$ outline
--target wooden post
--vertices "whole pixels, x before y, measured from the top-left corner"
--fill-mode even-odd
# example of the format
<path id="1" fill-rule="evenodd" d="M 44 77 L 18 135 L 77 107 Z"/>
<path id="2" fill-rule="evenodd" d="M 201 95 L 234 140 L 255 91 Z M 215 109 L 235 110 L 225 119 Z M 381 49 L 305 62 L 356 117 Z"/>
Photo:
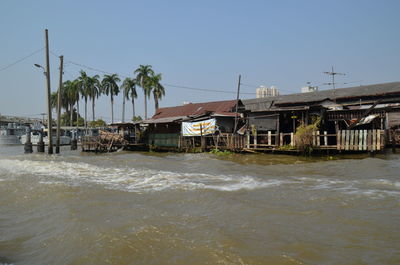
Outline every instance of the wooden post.
<path id="1" fill-rule="evenodd" d="M 350 130 L 350 141 L 349 148 L 350 150 L 354 150 L 354 130 Z"/>
<path id="2" fill-rule="evenodd" d="M 340 150 L 341 148 L 341 130 L 337 130 L 336 133 L 336 138 L 337 150 Z"/>
<path id="3" fill-rule="evenodd" d="M 368 146 L 367 147 L 368 139 L 368 132 L 367 130 L 363 130 L 363 150 L 367 150 Z"/>
<path id="4" fill-rule="evenodd" d="M 392 150 L 392 153 L 396 153 L 396 146 L 395 131 L 392 129 L 390 129 L 390 138 Z"/>
<path id="5" fill-rule="evenodd" d="M 344 150 L 345 150 L 346 140 L 346 130 L 342 130 L 341 132 L 342 132 L 341 138 L 342 137 L 341 145 L 341 149 Z"/>
<path id="6" fill-rule="evenodd" d="M 346 132 L 345 139 L 345 150 L 349 150 L 349 145 L 350 135 L 350 131 L 348 130 L 344 131 Z"/>
<path id="7" fill-rule="evenodd" d="M 377 147 L 377 130 L 375 129 L 373 130 L 372 131 L 372 150 L 375 151 L 376 151 Z"/>
<path id="8" fill-rule="evenodd" d="M 354 143 L 353 150 L 358 150 L 359 148 L 358 144 L 359 142 L 359 130 L 355 130 L 354 133 Z"/>
<path id="9" fill-rule="evenodd" d="M 312 133 L 312 145 L 315 146 L 316 146 L 316 133 L 314 130 Z"/>
<path id="10" fill-rule="evenodd" d="M 317 146 L 320 146 L 320 133 L 318 130 L 316 133 L 317 137 L 316 141 L 317 139 Z"/>
<path id="11" fill-rule="evenodd" d="M 246 132 L 246 148 L 250 148 L 250 132 L 248 129 Z"/>
<path id="12" fill-rule="evenodd" d="M 290 144 L 291 146 L 295 146 L 294 139 L 294 133 L 292 133 L 294 132 L 290 133 L 291 140 Z"/>
<path id="13" fill-rule="evenodd" d="M 48 125 L 48 152 L 49 154 L 53 154 L 53 148 L 52 129 L 52 121 L 51 104 L 50 100 L 51 96 L 50 77 L 50 71 L 49 52 L 48 35 L 48 31 L 49 30 L 45 29 L 45 44 L 46 64 L 46 75 L 47 93 L 47 97 Z"/>
<path id="14" fill-rule="evenodd" d="M 280 146 L 283 146 L 284 144 L 283 137 L 283 133 L 280 133 Z"/>
<path id="15" fill-rule="evenodd" d="M 24 152 L 27 153 L 32 153 L 33 151 L 31 140 L 31 129 L 29 126 L 26 130 L 26 141 L 24 145 Z"/>
<path id="16" fill-rule="evenodd" d="M 271 131 L 268 131 L 268 145 L 271 146 L 272 145 L 271 136 Z"/>
<path id="17" fill-rule="evenodd" d="M 324 131 L 324 145 L 327 146 L 328 146 L 328 142 L 327 131 Z"/>
<path id="18" fill-rule="evenodd" d="M 37 144 L 37 151 L 43 153 L 45 152 L 45 145 L 43 140 L 44 136 L 44 133 L 43 128 L 40 132 L 39 138 L 39 142 Z"/>
<path id="19" fill-rule="evenodd" d="M 200 138 L 201 142 L 201 151 L 204 151 L 205 148 L 204 143 L 204 139 L 203 134 L 202 125 L 200 122 L 200 128 L 201 140 Z"/>
<path id="20" fill-rule="evenodd" d="M 371 150 L 372 135 L 372 131 L 371 130 L 367 130 L 367 149 L 365 150 Z"/>
<path id="21" fill-rule="evenodd" d="M 277 124 L 277 128 L 275 140 L 275 144 L 276 146 L 280 146 L 280 144 L 278 136 L 280 133 L 280 114 L 278 114 Z"/>
<path id="22" fill-rule="evenodd" d="M 235 118 L 234 125 L 234 129 L 233 133 L 236 134 L 237 127 L 238 121 L 238 109 L 239 97 L 240 91 L 241 79 L 241 75 L 239 75 L 238 83 L 237 96 L 236 103 Z"/>
<path id="23" fill-rule="evenodd" d="M 377 129 L 379 130 L 376 130 L 377 135 L 376 136 L 376 150 L 381 150 L 381 130 Z"/>
<path id="24" fill-rule="evenodd" d="M 59 86 L 57 96 L 57 130 L 56 149 L 56 154 L 60 153 L 60 132 L 61 114 L 61 96 L 62 84 L 63 66 L 63 57 L 62 55 L 58 58 L 60 58 L 60 67 Z"/>
<path id="25" fill-rule="evenodd" d="M 257 130 L 254 124 L 253 126 L 253 136 L 254 144 L 254 148 L 257 148 Z"/>

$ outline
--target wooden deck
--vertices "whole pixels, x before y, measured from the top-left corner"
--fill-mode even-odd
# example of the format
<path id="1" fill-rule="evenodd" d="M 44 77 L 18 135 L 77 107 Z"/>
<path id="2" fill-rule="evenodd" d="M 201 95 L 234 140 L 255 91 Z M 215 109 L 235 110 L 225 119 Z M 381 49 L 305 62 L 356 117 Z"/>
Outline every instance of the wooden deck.
<path id="1" fill-rule="evenodd" d="M 99 136 L 93 137 L 83 137 L 81 145 L 82 151 L 103 152 L 112 152 L 121 149 L 135 151 L 145 151 L 151 148 L 157 150 L 165 150 L 183 152 L 198 152 L 207 151 L 215 149 L 222 150 L 227 150 L 235 152 L 258 152 L 289 153 L 298 153 L 300 152 L 296 146 L 295 133 L 273 133 L 270 131 L 264 134 L 250 133 L 243 135 L 225 134 L 195 137 L 186 137 L 180 136 L 176 146 L 150 146 L 150 144 L 115 141 L 111 138 L 106 141 Z M 315 131 L 312 135 L 312 149 L 317 152 L 328 152 L 332 150 L 339 152 L 374 152 L 383 150 L 388 143 L 385 130 L 341 130 L 336 134 L 329 134 L 325 131 Z"/>

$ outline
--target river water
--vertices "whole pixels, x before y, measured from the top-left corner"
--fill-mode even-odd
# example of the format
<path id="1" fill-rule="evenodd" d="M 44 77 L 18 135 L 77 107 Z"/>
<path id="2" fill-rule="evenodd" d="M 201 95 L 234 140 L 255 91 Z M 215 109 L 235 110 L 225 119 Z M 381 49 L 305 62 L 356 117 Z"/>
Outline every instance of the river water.
<path id="1" fill-rule="evenodd" d="M 0 264 L 54 265 L 108 264 L 400 264 L 400 155 L 383 155 L 373 158 L 366 156 L 310 159 L 300 157 L 276 155 L 238 155 L 147 153 L 118 152 L 109 154 L 90 154 L 62 149 L 62 155 L 23 154 L 23 146 L 14 147 L 0 146 Z"/>

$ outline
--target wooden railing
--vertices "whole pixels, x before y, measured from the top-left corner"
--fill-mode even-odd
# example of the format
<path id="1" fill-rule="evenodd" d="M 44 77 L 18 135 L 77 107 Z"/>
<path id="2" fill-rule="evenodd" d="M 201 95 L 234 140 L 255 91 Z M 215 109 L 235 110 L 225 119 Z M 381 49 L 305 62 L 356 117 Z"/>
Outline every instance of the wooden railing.
<path id="1" fill-rule="evenodd" d="M 385 145 L 385 130 L 339 130 L 337 134 L 330 134 L 326 131 L 315 131 L 312 135 L 312 145 L 317 149 L 329 149 L 361 151 L 375 151 L 382 150 Z M 248 134 L 246 136 L 246 148 L 254 149 L 277 148 L 287 145 L 296 146 L 294 133 L 273 133 L 269 131 L 267 134 L 254 134 L 256 135 Z"/>
<path id="2" fill-rule="evenodd" d="M 267 134 L 247 134 L 246 137 L 246 148 L 253 148 L 257 149 L 264 148 L 272 148 L 286 145 L 295 146 L 294 135 L 294 133 L 273 133 L 270 131 L 268 131 Z"/>
<path id="3" fill-rule="evenodd" d="M 377 151 L 383 149 L 385 145 L 384 130 L 340 130 L 337 135 L 337 150 L 356 150 L 373 151 Z"/>
<path id="4" fill-rule="evenodd" d="M 179 144 L 179 148 L 184 149 L 182 150 L 194 148 L 211 149 L 226 149 L 238 151 L 244 149 L 246 140 L 244 135 L 224 134 L 218 135 L 212 135 L 197 137 L 180 137 Z"/>
<path id="5" fill-rule="evenodd" d="M 248 150 L 272 150 L 277 149 L 292 150 L 296 150 L 296 145 L 294 133 L 273 133 L 270 131 L 264 134 L 254 134 L 249 133 L 244 135 L 225 134 L 197 137 L 179 137 L 178 148 L 182 150 L 189 150 L 193 148 L 200 148 L 204 150 L 216 149 L 237 151 Z M 315 150 L 322 149 L 326 149 L 345 151 L 378 151 L 384 149 L 385 143 L 385 130 L 341 130 L 336 134 L 330 134 L 326 131 L 315 131 L 312 135 L 312 145 Z M 287 145 L 291 148 L 286 148 Z"/>

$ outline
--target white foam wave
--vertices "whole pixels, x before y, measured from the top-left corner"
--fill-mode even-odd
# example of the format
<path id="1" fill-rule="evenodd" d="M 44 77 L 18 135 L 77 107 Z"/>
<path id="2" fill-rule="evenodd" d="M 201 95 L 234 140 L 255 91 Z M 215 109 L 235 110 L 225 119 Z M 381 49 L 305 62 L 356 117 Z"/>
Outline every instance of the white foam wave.
<path id="1" fill-rule="evenodd" d="M 0 169 L 5 170 L 14 175 L 20 175 L 29 174 L 44 178 L 39 181 L 43 184 L 60 184 L 60 180 L 65 183 L 76 185 L 83 183 L 92 183 L 104 185 L 109 188 L 135 192 L 152 191 L 159 191 L 169 189 L 183 189 L 187 190 L 202 189 L 207 189 L 225 191 L 250 190 L 281 185 L 284 181 L 274 179 L 262 180 L 251 176 L 215 175 L 209 174 L 160 171 L 148 169 L 128 168 L 116 168 L 102 167 L 86 163 L 72 163 L 61 161 L 0 160 Z"/>
<path id="2" fill-rule="evenodd" d="M 223 191 L 251 190 L 275 187 L 284 185 L 288 188 L 316 191 L 321 190 L 332 191 L 349 194 L 366 196 L 372 198 L 380 198 L 388 196 L 400 197 L 400 182 L 387 179 L 379 179 L 373 180 L 333 178 L 318 176 L 298 177 L 298 176 L 274 178 L 236 175 L 194 173 L 162 171 L 144 168 L 118 167 L 106 167 L 80 162 L 75 163 L 55 160 L 45 161 L 0 159 L 0 179 L 16 177 L 29 174 L 38 177 L 38 181 L 43 184 L 54 185 L 60 185 L 64 184 L 73 185 L 92 184 L 103 185 L 107 188 L 135 192 L 144 192 L 176 189 L 185 190 L 198 190 L 205 189 Z M 8 172 L 4 176 L 3 171 Z"/>
<path id="3" fill-rule="evenodd" d="M 312 190 L 324 190 L 337 191 L 348 194 L 365 196 L 374 199 L 379 198 L 383 198 L 388 196 L 399 197 L 400 199 L 400 187 L 399 182 L 394 181 L 386 179 L 368 180 L 347 180 L 328 178 L 321 178 L 303 177 L 295 178 L 304 183 L 307 183 Z"/>

